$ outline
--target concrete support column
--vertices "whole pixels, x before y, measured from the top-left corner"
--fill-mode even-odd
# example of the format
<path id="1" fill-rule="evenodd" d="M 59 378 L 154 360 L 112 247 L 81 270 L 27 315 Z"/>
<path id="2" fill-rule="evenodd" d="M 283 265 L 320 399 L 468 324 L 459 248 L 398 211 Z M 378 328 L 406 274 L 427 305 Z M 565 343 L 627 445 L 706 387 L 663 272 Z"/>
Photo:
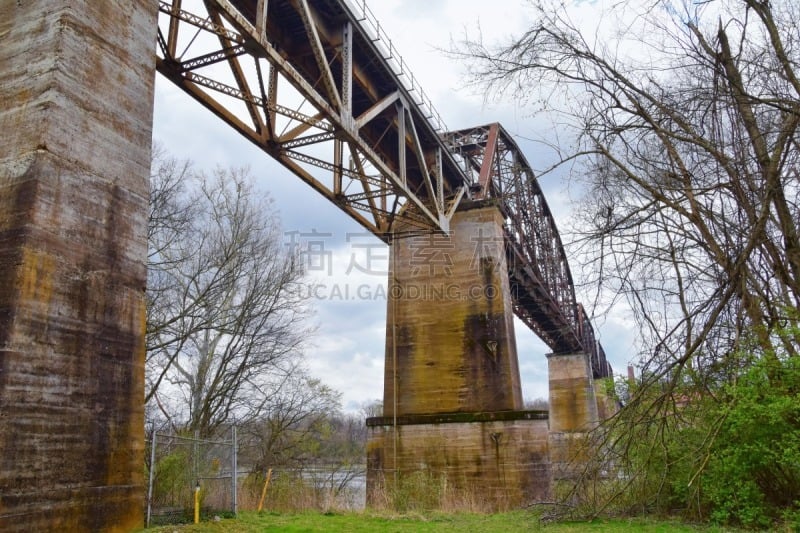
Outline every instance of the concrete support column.
<path id="1" fill-rule="evenodd" d="M 384 396 L 384 417 L 396 415 L 512 410 L 523 408 L 513 323 L 513 313 L 504 247 L 501 213 L 493 205 L 458 211 L 451 222 L 451 235 L 430 234 L 411 238 L 397 237 L 391 248 Z"/>
<path id="2" fill-rule="evenodd" d="M 560 480 L 571 480 L 581 471 L 590 451 L 585 445 L 588 433 L 598 425 L 598 410 L 591 368 L 587 355 L 583 353 L 575 354 L 548 354 L 549 400 L 550 409 L 549 420 L 549 451 L 552 475 L 556 491 Z"/>
<path id="3" fill-rule="evenodd" d="M 613 377 L 594 380 L 594 385 L 598 415 L 598 420 L 603 421 L 608 419 L 618 412 L 619 407 L 615 399 L 614 382 Z"/>
<path id="4" fill-rule="evenodd" d="M 144 496 L 143 432 L 144 304 L 148 180 L 149 176 L 157 5 L 149 0 L 29 0 L 0 2 L 0 171 L 0 458 L 0 531 L 73 531 L 130 530 L 142 525 Z"/>
<path id="5" fill-rule="evenodd" d="M 383 417 L 369 419 L 367 479 L 368 505 L 392 505 L 390 488 L 396 481 L 414 497 L 427 498 L 426 505 L 458 506 L 470 501 L 486 510 L 506 509 L 547 498 L 550 488 L 549 462 L 547 456 L 547 412 L 522 411 L 523 406 L 514 331 L 512 301 L 505 253 L 502 216 L 496 206 L 475 203 L 454 215 L 449 236 L 435 234 L 395 239 L 391 250 Z"/>

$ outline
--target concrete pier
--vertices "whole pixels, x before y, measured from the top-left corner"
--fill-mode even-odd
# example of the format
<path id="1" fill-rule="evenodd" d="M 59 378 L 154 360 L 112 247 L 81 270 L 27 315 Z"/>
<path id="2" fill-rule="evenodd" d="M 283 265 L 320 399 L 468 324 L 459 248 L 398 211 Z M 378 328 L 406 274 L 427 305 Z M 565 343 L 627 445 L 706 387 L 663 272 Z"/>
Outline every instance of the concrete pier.
<path id="1" fill-rule="evenodd" d="M 569 485 L 581 472 L 592 450 L 587 448 L 587 434 L 596 427 L 599 421 L 597 399 L 594 382 L 588 357 L 583 352 L 575 354 L 551 354 L 547 356 L 548 368 L 550 416 L 549 451 L 554 485 L 558 486 L 562 481 Z"/>
<path id="2" fill-rule="evenodd" d="M 466 498 L 479 498 L 488 509 L 502 509 L 545 498 L 549 491 L 549 463 L 547 455 L 547 413 L 523 411 L 501 212 L 490 204 L 474 204 L 458 211 L 451 222 L 451 236 L 432 234 L 395 240 L 391 250 L 383 417 L 368 420 L 368 503 L 374 503 L 377 493 L 418 473 L 440 481 Z"/>
<path id="3" fill-rule="evenodd" d="M 391 254 L 384 387 L 384 416 L 418 414 L 520 410 L 523 406 L 514 331 L 512 303 L 508 278 L 500 211 L 494 206 L 477 207 L 457 212 L 451 222 L 451 236 L 433 233 L 411 238 L 399 238 L 392 245 Z"/>
<path id="4" fill-rule="evenodd" d="M 0 149 L 0 433 L 0 531 L 127 531 L 142 525 L 144 496 L 143 426 L 144 306 L 147 202 L 152 120 L 156 3 L 146 0 L 30 0 L 0 2 L 0 131 L 4 132 Z"/>
<path id="5" fill-rule="evenodd" d="M 550 492 L 550 474 L 548 454 L 548 423 L 546 411 L 507 411 L 488 413 L 465 413 L 445 415 L 424 415 L 401 417 L 397 419 L 387 417 L 368 419 L 367 488 L 367 503 L 371 506 L 387 503 L 391 506 L 393 490 L 407 491 L 410 499 L 421 495 L 426 501 L 452 508 L 463 506 L 468 510 L 498 511 L 516 508 L 532 502 L 548 500 Z"/>

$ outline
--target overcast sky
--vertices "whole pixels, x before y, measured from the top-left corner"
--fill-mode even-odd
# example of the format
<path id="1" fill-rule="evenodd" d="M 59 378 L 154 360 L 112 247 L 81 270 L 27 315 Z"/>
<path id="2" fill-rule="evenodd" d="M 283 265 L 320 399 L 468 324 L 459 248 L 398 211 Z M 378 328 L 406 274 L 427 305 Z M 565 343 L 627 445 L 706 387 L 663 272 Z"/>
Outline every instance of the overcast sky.
<path id="1" fill-rule="evenodd" d="M 155 103 L 154 136 L 172 155 L 193 160 L 196 169 L 212 169 L 216 166 L 248 166 L 260 186 L 269 191 L 279 209 L 287 244 L 294 239 L 316 246 L 315 262 L 307 264 L 311 281 L 317 284 L 311 303 L 317 330 L 307 351 L 306 363 L 312 374 L 343 394 L 343 408 L 355 412 L 365 403 L 382 398 L 386 303 L 385 299 L 387 250 L 350 218 L 167 81 L 157 75 Z M 545 167 L 546 152 L 528 139 L 547 137 L 546 117 L 534 116 L 530 110 L 516 108 L 514 100 L 485 102 L 482 95 L 464 87 L 463 66 L 439 52 L 466 31 L 476 35 L 478 24 L 485 40 L 494 41 L 522 31 L 528 19 L 524 0 L 504 0 L 490 3 L 482 0 L 367 0 L 367 4 L 425 90 L 449 128 L 457 129 L 499 121 L 516 139 L 533 168 Z M 547 347 L 520 323 L 515 321 L 524 398 L 547 397 Z M 616 373 L 624 373 L 631 356 L 632 334 L 623 320 L 611 318 L 601 323 L 598 333 Z M 570 200 L 578 194 L 556 175 L 548 175 L 540 181 L 548 202 L 562 229 L 575 209 Z"/>

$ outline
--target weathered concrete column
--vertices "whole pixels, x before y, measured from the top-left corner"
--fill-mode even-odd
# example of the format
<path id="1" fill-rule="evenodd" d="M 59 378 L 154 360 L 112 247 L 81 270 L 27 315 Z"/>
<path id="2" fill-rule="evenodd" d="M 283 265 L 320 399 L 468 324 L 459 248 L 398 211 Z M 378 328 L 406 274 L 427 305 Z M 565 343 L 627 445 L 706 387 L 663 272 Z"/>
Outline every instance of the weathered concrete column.
<path id="1" fill-rule="evenodd" d="M 387 311 L 387 342 L 384 387 L 384 416 L 393 416 L 396 406 L 397 415 L 510 410 L 522 409 L 523 405 L 514 332 L 512 303 L 504 251 L 501 214 L 494 205 L 458 211 L 451 222 L 451 236 L 431 234 L 418 237 L 397 239 L 391 248 L 389 295 Z"/>
<path id="2" fill-rule="evenodd" d="M 453 507 L 472 500 L 487 510 L 503 509 L 546 498 L 550 490 L 546 412 L 523 411 L 523 406 L 514 333 L 512 303 L 505 253 L 501 212 L 494 205 L 478 204 L 464 208 L 451 220 L 451 236 L 435 234 L 395 240 L 391 250 L 383 417 L 369 419 L 367 491 L 369 505 L 393 504 L 381 501 L 396 480 L 403 488 L 410 483 L 420 485 L 407 491 L 412 495 Z"/>
<path id="3" fill-rule="evenodd" d="M 67 531 L 130 530 L 142 524 L 144 494 L 143 429 L 144 305 L 147 201 L 151 137 L 156 19 L 156 3 L 149 0 L 28 0 L 0 2 L 0 198 L 0 485 L 0 531 Z"/>
<path id="4" fill-rule="evenodd" d="M 610 418 L 618 412 L 619 406 L 615 398 L 614 381 L 613 376 L 608 378 L 596 379 L 593 382 L 594 389 L 598 414 L 598 421 L 604 421 Z"/>
<path id="5" fill-rule="evenodd" d="M 593 379 L 589 359 L 583 352 L 575 354 L 548 354 L 549 394 L 550 413 L 549 418 L 549 450 L 553 480 L 557 483 L 561 480 L 571 480 L 581 471 L 590 451 L 586 446 L 588 432 L 595 428 L 598 422 L 598 410 Z"/>

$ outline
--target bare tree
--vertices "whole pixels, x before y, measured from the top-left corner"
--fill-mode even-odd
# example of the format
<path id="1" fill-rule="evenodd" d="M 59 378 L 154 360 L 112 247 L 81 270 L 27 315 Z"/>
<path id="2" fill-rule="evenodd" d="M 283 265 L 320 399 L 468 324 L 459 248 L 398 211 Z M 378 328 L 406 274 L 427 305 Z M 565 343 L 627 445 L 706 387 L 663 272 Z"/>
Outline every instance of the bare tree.
<path id="1" fill-rule="evenodd" d="M 162 146 L 154 144 L 150 184 L 148 231 L 148 282 L 146 296 L 147 318 L 146 335 L 147 386 L 145 396 L 146 405 L 151 408 L 151 400 L 158 402 L 157 392 L 175 357 L 179 354 L 184 344 L 192 334 L 199 330 L 202 324 L 198 313 L 189 307 L 195 302 L 190 299 L 177 297 L 171 271 L 190 258 L 192 251 L 183 245 L 183 236 L 191 232 L 197 196 L 187 193 L 187 184 L 192 184 L 194 177 L 189 162 L 170 157 Z"/>
<path id="2" fill-rule="evenodd" d="M 714 362 L 738 346 L 745 333 L 754 333 L 765 354 L 772 352 L 774 327 L 798 319 L 787 311 L 800 305 L 800 241 L 798 237 L 798 125 L 800 118 L 798 7 L 792 2 L 687 2 L 659 0 L 626 6 L 627 42 L 605 42 L 586 38 L 557 5 L 546 2 L 531 3 L 538 20 L 528 32 L 505 46 L 490 49 L 480 41 L 467 41 L 459 53 L 473 60 L 475 79 L 492 90 L 510 90 L 532 99 L 543 88 L 549 106 L 574 133 L 574 151 L 559 147 L 561 163 L 578 162 L 575 171 L 587 188 L 582 223 L 576 228 L 586 246 L 587 269 L 601 288 L 626 296 L 646 333 L 644 350 L 654 379 L 674 374 L 695 358 L 701 364 Z M 797 342 L 783 346 L 790 354 L 797 355 Z"/>
<path id="3" fill-rule="evenodd" d="M 148 282 L 147 395 L 176 426 L 206 434 L 233 417 L 243 421 L 257 417 L 269 401 L 275 381 L 298 372 L 297 362 L 308 330 L 304 326 L 305 306 L 297 287 L 304 274 L 298 258 L 282 244 L 279 222 L 268 197 L 253 190 L 247 170 L 217 170 L 210 176 L 192 173 L 187 164 L 161 159 L 155 166 L 151 203 L 150 258 Z"/>
<path id="4" fill-rule="evenodd" d="M 542 410 L 546 411 L 549 410 L 549 399 L 541 397 L 530 399 L 525 399 L 524 404 L 525 409 L 532 410 Z"/>
<path id="5" fill-rule="evenodd" d="M 364 402 L 361 404 L 359 412 L 365 418 L 379 417 L 383 416 L 383 401 L 379 399 L 375 399 L 373 400 Z"/>
<path id="6" fill-rule="evenodd" d="M 627 425 L 684 423 L 675 414 L 678 386 L 690 379 L 700 394 L 714 395 L 720 382 L 734 378 L 746 362 L 739 356 L 744 348 L 755 357 L 797 356 L 800 295 L 800 191 L 798 131 L 800 120 L 800 5 L 790 1 L 733 0 L 727 1 L 654 0 L 608 4 L 596 27 L 572 17 L 575 12 L 558 2 L 531 1 L 534 22 L 526 33 L 500 45 L 488 45 L 480 39 L 466 39 L 453 53 L 469 60 L 475 82 L 491 91 L 511 93 L 554 114 L 560 130 L 573 132 L 568 145 L 555 146 L 560 161 L 552 170 L 566 166 L 585 188 L 574 248 L 585 260 L 584 271 L 597 288 L 598 302 L 627 300 L 639 325 L 644 382 L 628 404 L 647 401 L 633 416 L 620 416 Z M 709 427 L 705 445 L 713 441 L 715 427 Z M 630 439 L 638 438 L 639 432 L 627 431 Z"/>
<path id="7" fill-rule="evenodd" d="M 284 383 L 278 384 L 268 406 L 259 417 L 242 426 L 240 432 L 241 464 L 248 465 L 253 473 L 261 474 L 273 469 L 273 478 L 294 484 L 290 501 L 275 504 L 297 510 L 303 509 L 310 504 L 317 509 L 329 509 L 333 503 L 348 505 L 353 504 L 357 488 L 352 485 L 354 481 L 365 475 L 365 466 L 367 433 L 364 421 L 359 415 L 342 414 L 339 394 L 317 380 L 294 374 Z"/>
<path id="8" fill-rule="evenodd" d="M 330 438 L 330 423 L 340 412 L 340 394 L 326 386 L 318 380 L 312 379 L 301 372 L 292 372 L 272 386 L 274 392 L 258 418 L 254 419 L 244 427 L 242 432 L 245 444 L 256 471 L 262 471 L 272 467 L 299 469 L 319 460 L 322 445 Z"/>

